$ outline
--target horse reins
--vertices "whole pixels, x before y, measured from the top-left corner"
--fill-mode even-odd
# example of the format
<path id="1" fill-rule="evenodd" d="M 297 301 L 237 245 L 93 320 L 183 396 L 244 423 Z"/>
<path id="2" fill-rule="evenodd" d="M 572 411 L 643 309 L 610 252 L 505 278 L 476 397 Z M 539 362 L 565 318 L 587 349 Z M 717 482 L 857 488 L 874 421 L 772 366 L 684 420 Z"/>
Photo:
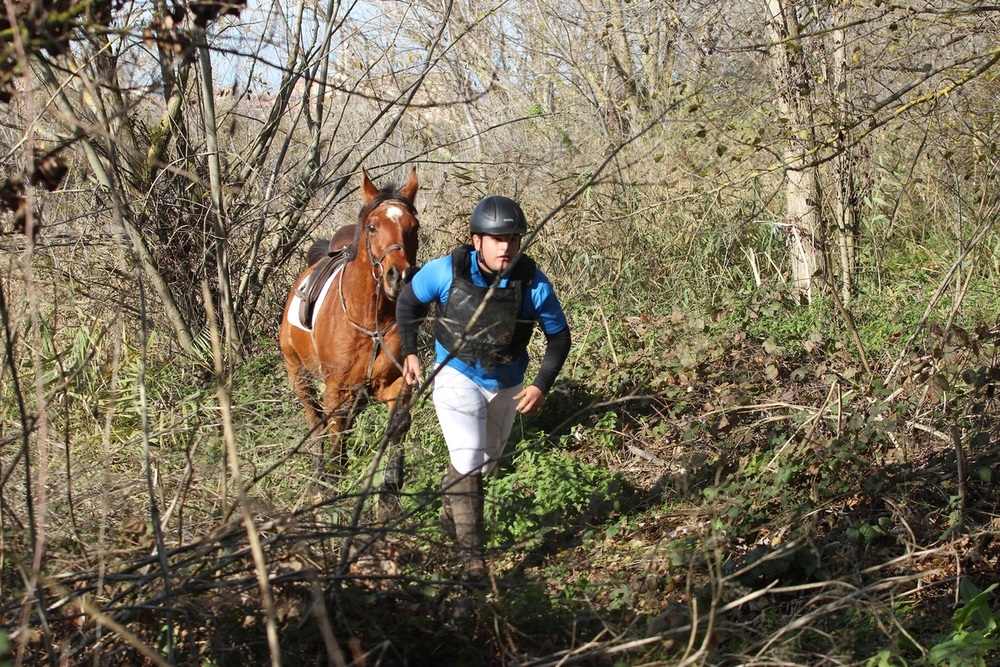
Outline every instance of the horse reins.
<path id="1" fill-rule="evenodd" d="M 397 250 L 405 252 L 405 248 L 399 243 L 389 245 L 377 259 L 371 247 L 370 235 L 372 228 L 365 222 L 370 214 L 382 204 L 390 201 L 403 203 L 412 215 L 416 215 L 415 207 L 409 199 L 394 193 L 387 193 L 376 196 L 365 208 L 367 212 L 364 219 L 359 221 L 358 225 L 364 225 L 365 245 L 372 267 L 371 273 L 376 282 L 375 329 L 370 330 L 356 323 L 349 314 L 343 291 L 343 270 L 338 273 L 338 290 L 342 309 L 348 322 L 358 331 L 370 337 L 373 342 L 372 354 L 366 372 L 364 386 L 367 388 L 371 381 L 374 365 L 380 350 L 385 350 L 386 355 L 402 373 L 402 364 L 383 344 L 384 337 L 396 324 L 395 318 L 384 327 L 379 330 L 378 319 L 382 290 L 379 284 L 384 273 L 382 263 L 390 252 Z M 376 276 L 376 266 L 380 274 Z"/>

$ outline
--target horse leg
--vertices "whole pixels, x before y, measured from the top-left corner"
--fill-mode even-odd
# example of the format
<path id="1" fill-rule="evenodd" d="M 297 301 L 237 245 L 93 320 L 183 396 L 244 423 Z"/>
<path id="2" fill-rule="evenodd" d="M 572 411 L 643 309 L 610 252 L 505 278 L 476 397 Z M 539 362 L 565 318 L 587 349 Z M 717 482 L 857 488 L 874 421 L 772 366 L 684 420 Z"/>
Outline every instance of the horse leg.
<path id="1" fill-rule="evenodd" d="M 286 356 L 285 361 L 288 378 L 295 394 L 305 409 L 307 422 L 311 436 L 319 430 L 323 420 L 322 408 L 318 395 L 317 387 L 314 378 L 297 357 L 293 358 Z"/>
<path id="2" fill-rule="evenodd" d="M 405 471 L 403 439 L 410 427 L 411 422 L 410 411 L 411 388 L 400 378 L 376 393 L 376 398 L 386 403 L 389 413 L 389 417 L 386 435 L 386 447 L 382 455 L 384 462 L 381 487 L 376 496 L 375 510 L 377 518 L 382 521 L 388 521 L 399 515 L 402 510 L 400 495 L 404 482 Z"/>
<path id="3" fill-rule="evenodd" d="M 328 380 L 327 389 L 324 393 L 323 402 L 324 417 L 327 425 L 326 451 L 322 452 L 322 446 L 318 452 L 318 463 L 321 471 L 328 474 L 335 473 L 342 473 L 346 466 L 346 458 L 343 446 L 343 436 L 352 423 L 357 409 L 358 395 L 354 391 L 330 388 L 332 383 Z"/>
<path id="4" fill-rule="evenodd" d="M 389 412 L 389 418 L 387 430 L 387 446 L 385 454 L 386 458 L 382 487 L 383 492 L 398 495 L 403 486 L 405 474 L 405 462 L 404 449 L 402 441 L 411 426 L 410 403 L 411 389 L 401 377 L 379 394 L 378 398 L 385 401 Z"/>

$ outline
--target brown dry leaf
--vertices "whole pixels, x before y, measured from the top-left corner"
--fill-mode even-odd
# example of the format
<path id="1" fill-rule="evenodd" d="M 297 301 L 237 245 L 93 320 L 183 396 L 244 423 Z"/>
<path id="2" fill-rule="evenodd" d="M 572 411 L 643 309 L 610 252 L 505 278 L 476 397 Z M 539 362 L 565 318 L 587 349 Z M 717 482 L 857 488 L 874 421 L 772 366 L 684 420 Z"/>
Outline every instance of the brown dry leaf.
<path id="1" fill-rule="evenodd" d="M 120 525 L 122 531 L 137 536 L 141 534 L 145 529 L 145 520 L 139 517 L 131 516 L 122 521 Z"/>

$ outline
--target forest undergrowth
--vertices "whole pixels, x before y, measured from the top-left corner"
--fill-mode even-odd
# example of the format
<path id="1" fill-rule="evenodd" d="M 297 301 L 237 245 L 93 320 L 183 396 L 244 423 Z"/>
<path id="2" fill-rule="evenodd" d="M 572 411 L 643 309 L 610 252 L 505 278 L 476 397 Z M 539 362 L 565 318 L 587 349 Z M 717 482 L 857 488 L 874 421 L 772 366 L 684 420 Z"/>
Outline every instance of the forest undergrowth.
<path id="1" fill-rule="evenodd" d="M 997 657 L 996 619 L 988 593 L 997 584 L 996 495 L 1000 458 L 996 420 L 1000 325 L 991 298 L 949 322 L 917 322 L 918 307 L 886 309 L 884 300 L 857 298 L 850 317 L 829 297 L 804 308 L 777 286 L 746 291 L 707 307 L 679 309 L 608 288 L 596 299 L 566 298 L 575 347 L 543 414 L 517 422 L 506 459 L 487 485 L 491 582 L 475 590 L 452 578 L 455 552 L 436 526 L 437 484 L 446 461 L 429 396 L 416 397 L 406 444 L 408 474 L 401 505 L 392 517 L 377 511 L 378 457 L 386 416 L 377 405 L 360 415 L 349 443 L 350 463 L 342 478 L 324 486 L 311 478 L 304 420 L 289 391 L 279 353 L 265 333 L 222 390 L 230 392 L 243 495 L 238 494 L 227 458 L 216 380 L 205 363 L 142 365 L 143 355 L 95 332 L 77 332 L 79 350 L 113 347 L 117 371 L 65 351 L 58 356 L 62 412 L 50 413 L 45 535 L 7 520 L 2 536 L 3 616 L 10 654 L 25 664 L 271 665 L 276 641 L 282 665 L 874 665 L 986 665 Z M 3 502 L 7 516 L 31 516 L 22 460 L 13 459 L 4 467 Z M 30 562 L 38 539 L 45 542 L 43 577 L 33 582 Z M 4 446 L 16 446 L 15 412 L 5 409 Z M 134 394 L 141 373 L 146 397 Z"/>

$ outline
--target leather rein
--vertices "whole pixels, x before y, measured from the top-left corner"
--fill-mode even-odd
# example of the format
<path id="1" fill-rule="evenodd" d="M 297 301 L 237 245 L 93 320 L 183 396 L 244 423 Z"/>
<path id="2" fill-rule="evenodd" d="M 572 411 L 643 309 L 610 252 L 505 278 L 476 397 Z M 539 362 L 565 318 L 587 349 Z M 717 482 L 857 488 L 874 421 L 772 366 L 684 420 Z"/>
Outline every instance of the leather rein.
<path id="1" fill-rule="evenodd" d="M 367 215 L 358 224 L 363 226 L 362 232 L 364 235 L 366 252 L 371 263 L 371 274 L 376 282 L 375 299 L 375 320 L 374 329 L 369 329 L 359 324 L 350 316 L 343 290 L 343 276 L 347 266 L 339 272 L 338 285 L 341 307 L 347 320 L 355 329 L 371 338 L 373 342 L 372 352 L 366 372 L 364 386 L 368 387 L 371 381 L 375 362 L 380 351 L 384 350 L 386 355 L 402 373 L 402 364 L 384 344 L 384 338 L 396 325 L 395 316 L 383 327 L 379 327 L 378 319 L 383 293 L 381 278 L 384 273 L 382 263 L 389 253 L 397 250 L 406 253 L 402 244 L 396 243 L 389 246 L 376 258 L 371 247 L 371 233 L 375 229 L 366 222 L 368 216 L 385 202 L 398 202 L 404 205 L 412 215 L 416 215 L 415 207 L 410 200 L 398 194 L 390 193 L 376 196 L 366 207 Z"/>

